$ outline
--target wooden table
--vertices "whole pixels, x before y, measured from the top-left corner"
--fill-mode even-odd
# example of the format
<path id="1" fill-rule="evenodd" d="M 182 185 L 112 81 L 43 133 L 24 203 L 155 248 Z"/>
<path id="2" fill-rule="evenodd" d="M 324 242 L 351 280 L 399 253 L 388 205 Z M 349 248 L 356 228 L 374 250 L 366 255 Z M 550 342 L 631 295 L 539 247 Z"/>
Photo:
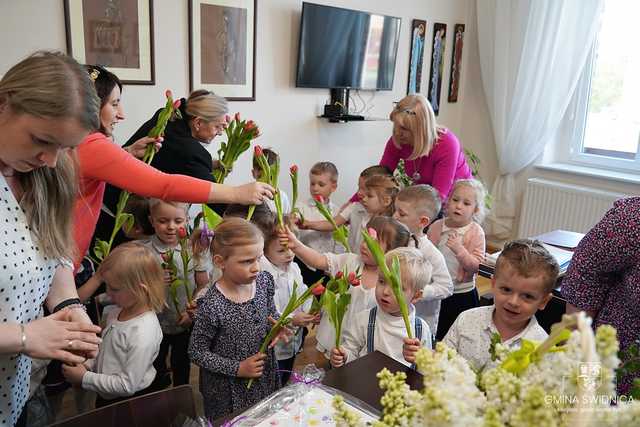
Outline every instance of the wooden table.
<path id="1" fill-rule="evenodd" d="M 407 375 L 406 381 L 411 389 L 418 390 L 423 388 L 423 378 L 421 374 L 378 351 L 375 351 L 352 362 L 340 368 L 328 370 L 322 382 L 324 385 L 332 387 L 349 394 L 368 404 L 377 410 L 381 410 L 380 399 L 383 393 L 378 384 L 379 380 L 375 375 L 385 367 L 392 372 L 404 371 Z M 230 420 L 249 409 L 245 409 L 229 415 L 221 419 L 215 420 L 211 425 L 216 426 L 222 425 L 226 420 Z"/>

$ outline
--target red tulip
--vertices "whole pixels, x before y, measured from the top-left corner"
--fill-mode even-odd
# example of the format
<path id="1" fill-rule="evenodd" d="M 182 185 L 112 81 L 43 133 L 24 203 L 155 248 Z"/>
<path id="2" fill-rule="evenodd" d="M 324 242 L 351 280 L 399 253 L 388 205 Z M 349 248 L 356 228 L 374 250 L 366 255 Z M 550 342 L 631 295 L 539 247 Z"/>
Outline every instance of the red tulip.
<path id="1" fill-rule="evenodd" d="M 252 130 L 256 128 L 256 126 L 254 122 L 253 121 L 249 121 L 245 124 L 244 129 L 244 131 L 247 132 Z"/>
<path id="2" fill-rule="evenodd" d="M 187 232 L 185 227 L 180 227 L 178 230 L 178 235 L 181 239 L 186 237 L 187 236 Z"/>
<path id="3" fill-rule="evenodd" d="M 167 98 L 171 98 L 171 99 L 173 98 L 172 91 L 168 89 L 165 92 L 165 97 Z"/>
<path id="4" fill-rule="evenodd" d="M 316 296 L 321 296 L 324 292 L 326 288 L 321 284 L 317 284 L 316 286 L 312 288 L 312 294 Z"/>
<path id="5" fill-rule="evenodd" d="M 290 173 L 293 175 L 297 174 L 298 170 L 298 166 L 294 164 L 290 168 Z"/>
<path id="6" fill-rule="evenodd" d="M 344 275 L 345 274 L 341 271 L 338 271 L 335 276 L 336 279 L 341 279 Z"/>
<path id="7" fill-rule="evenodd" d="M 374 239 L 377 239 L 377 231 L 375 229 L 371 228 L 369 228 L 368 231 L 369 236 Z"/>
<path id="8" fill-rule="evenodd" d="M 263 151 L 261 146 L 260 145 L 256 145 L 254 148 L 254 155 L 255 157 L 259 157 L 263 155 Z"/>
<path id="9" fill-rule="evenodd" d="M 356 273 L 354 272 L 350 272 L 348 278 L 348 282 L 353 286 L 358 286 L 360 285 L 360 281 L 356 275 Z"/>
<path id="10" fill-rule="evenodd" d="M 322 196 L 320 195 L 315 195 L 314 198 L 317 202 L 322 203 L 324 203 L 324 200 Z"/>
<path id="11" fill-rule="evenodd" d="M 174 101 L 173 105 L 173 109 L 176 110 L 180 107 L 181 103 L 181 101 L 182 100 L 178 99 Z"/>
<path id="12" fill-rule="evenodd" d="M 231 117 L 229 115 L 225 115 L 225 120 L 227 124 L 231 122 Z"/>
<path id="13" fill-rule="evenodd" d="M 235 114 L 235 120 L 239 122 L 241 121 L 240 117 L 240 113 L 238 112 L 236 113 Z"/>

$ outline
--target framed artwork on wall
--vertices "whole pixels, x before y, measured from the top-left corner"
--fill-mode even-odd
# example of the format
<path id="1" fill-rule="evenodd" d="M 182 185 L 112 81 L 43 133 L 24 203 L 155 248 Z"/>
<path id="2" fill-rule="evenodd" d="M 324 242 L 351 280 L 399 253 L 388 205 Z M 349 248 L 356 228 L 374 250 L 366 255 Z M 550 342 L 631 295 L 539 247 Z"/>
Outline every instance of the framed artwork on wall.
<path id="1" fill-rule="evenodd" d="M 408 79 L 407 94 L 420 93 L 423 60 L 425 36 L 426 32 L 426 21 L 414 19 L 412 22 L 410 60 L 409 76 Z"/>
<path id="2" fill-rule="evenodd" d="M 104 66 L 119 77 L 123 84 L 155 85 L 153 37 L 153 0 L 64 0 L 66 37 L 68 54 L 72 56 L 80 63 Z"/>
<path id="3" fill-rule="evenodd" d="M 190 89 L 206 89 L 233 101 L 255 101 L 255 66 L 256 0 L 189 0 L 189 46 L 190 68 Z"/>
<path id="4" fill-rule="evenodd" d="M 443 74 L 443 62 L 445 49 L 446 35 L 446 24 L 440 23 L 435 23 L 433 33 L 432 51 L 428 92 L 427 97 L 436 115 L 439 115 L 439 110 L 442 78 Z"/>
<path id="5" fill-rule="evenodd" d="M 448 96 L 448 102 L 453 103 L 457 102 L 460 83 L 461 69 L 462 55 L 463 43 L 465 28 L 465 24 L 455 24 L 453 34 L 453 49 L 450 73 Z"/>

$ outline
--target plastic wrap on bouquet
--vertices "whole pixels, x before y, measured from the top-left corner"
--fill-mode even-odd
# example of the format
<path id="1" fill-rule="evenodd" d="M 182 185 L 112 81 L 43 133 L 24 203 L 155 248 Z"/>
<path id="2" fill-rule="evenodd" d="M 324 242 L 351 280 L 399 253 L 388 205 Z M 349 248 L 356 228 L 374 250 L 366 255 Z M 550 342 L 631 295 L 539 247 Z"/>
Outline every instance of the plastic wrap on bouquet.
<path id="1" fill-rule="evenodd" d="M 322 385 L 321 382 L 324 372 L 313 365 L 307 365 L 301 373 L 293 372 L 290 384 L 254 406 L 244 413 L 225 423 L 222 427 L 275 426 L 336 426 L 333 416 L 334 412 L 332 405 L 334 395 L 341 395 L 350 409 L 358 414 L 363 422 L 367 424 L 377 420 L 379 416 L 378 411 L 361 401 L 336 389 Z"/>

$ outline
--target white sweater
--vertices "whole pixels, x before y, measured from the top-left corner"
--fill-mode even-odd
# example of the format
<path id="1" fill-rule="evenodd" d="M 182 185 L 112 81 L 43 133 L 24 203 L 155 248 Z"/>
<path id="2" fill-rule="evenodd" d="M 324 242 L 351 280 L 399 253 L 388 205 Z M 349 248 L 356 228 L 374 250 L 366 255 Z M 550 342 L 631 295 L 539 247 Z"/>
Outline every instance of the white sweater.
<path id="1" fill-rule="evenodd" d="M 92 370 L 86 372 L 82 379 L 82 388 L 96 392 L 105 399 L 130 396 L 150 385 L 154 379 L 156 374 L 153 363 L 158 354 L 163 335 L 157 316 L 154 312 L 148 311 L 132 319 L 123 322 L 117 319 L 121 309 L 117 308 L 107 315 L 106 326 L 102 334 L 102 341 L 97 358 L 89 362 L 87 367 Z"/>
<path id="2" fill-rule="evenodd" d="M 409 366 L 412 365 L 403 358 L 403 348 L 404 340 L 407 336 L 406 327 L 402 316 L 392 316 L 378 307 L 375 321 L 373 349 L 381 352 L 403 364 Z M 370 308 L 357 313 L 353 318 L 353 322 L 345 324 L 344 329 L 342 346 L 346 353 L 345 364 L 369 353 L 367 343 Z M 422 326 L 421 346 L 428 349 L 432 349 L 431 334 L 428 324 L 421 318 Z M 412 331 L 415 337 L 415 309 L 411 304 L 409 317 Z"/>
<path id="3" fill-rule="evenodd" d="M 433 270 L 432 271 L 431 282 L 423 287 L 423 296 L 421 300 L 417 301 L 415 305 L 418 316 L 425 320 L 434 334 L 437 330 L 437 327 L 441 303 L 441 300 L 453 295 L 454 286 L 444 256 L 425 234 L 418 239 L 418 248 L 431 265 Z M 415 246 L 414 240 L 410 240 L 410 246 Z"/>

